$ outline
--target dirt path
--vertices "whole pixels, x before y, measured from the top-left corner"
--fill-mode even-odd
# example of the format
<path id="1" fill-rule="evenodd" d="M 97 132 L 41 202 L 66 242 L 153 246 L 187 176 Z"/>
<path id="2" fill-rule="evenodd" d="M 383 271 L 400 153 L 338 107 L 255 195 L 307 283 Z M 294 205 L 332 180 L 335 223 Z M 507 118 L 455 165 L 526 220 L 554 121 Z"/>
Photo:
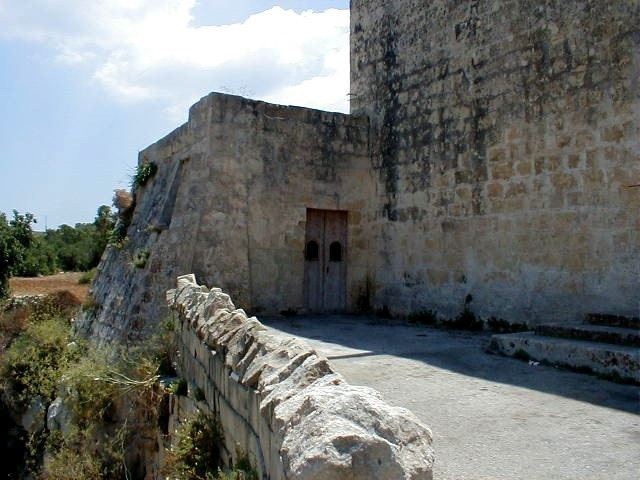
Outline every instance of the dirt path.
<path id="1" fill-rule="evenodd" d="M 80 301 L 84 300 L 88 292 L 89 284 L 79 285 L 78 280 L 83 274 L 79 272 L 69 272 L 49 276 L 28 278 L 29 277 L 15 277 L 10 279 L 9 282 L 11 289 L 12 295 L 34 295 L 51 293 L 62 290 L 67 290 L 76 296 Z"/>

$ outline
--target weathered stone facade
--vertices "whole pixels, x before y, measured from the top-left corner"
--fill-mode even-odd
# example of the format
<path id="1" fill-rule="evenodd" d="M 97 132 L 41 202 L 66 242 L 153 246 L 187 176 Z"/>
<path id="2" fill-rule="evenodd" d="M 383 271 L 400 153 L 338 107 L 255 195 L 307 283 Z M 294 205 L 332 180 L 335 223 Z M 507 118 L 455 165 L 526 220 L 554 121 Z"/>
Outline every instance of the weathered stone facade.
<path id="1" fill-rule="evenodd" d="M 380 138 L 372 161 L 381 185 L 375 207 L 382 218 L 378 250 L 380 261 L 376 271 L 376 301 L 400 312 L 432 308 L 445 312 L 460 309 L 465 296 L 472 293 L 475 312 L 534 323 L 543 319 L 573 320 L 576 315 L 593 310 L 637 314 L 640 298 L 640 189 L 626 187 L 640 182 L 640 5 L 635 1 L 491 1 L 355 0 L 351 2 L 351 31 L 352 113 L 368 115 Z"/>
<path id="2" fill-rule="evenodd" d="M 211 94 L 193 106 L 187 123 L 140 153 L 140 162 L 154 162 L 158 167 L 156 176 L 136 191 L 136 204 L 128 231 L 128 240 L 121 249 L 109 246 L 94 287 L 96 310 L 81 321 L 80 328 L 105 341 L 115 338 L 134 338 L 165 314 L 164 292 L 172 286 L 177 276 L 194 272 L 203 283 L 221 286 L 235 298 L 238 305 L 253 313 L 278 313 L 284 310 L 300 311 L 303 307 L 305 224 L 308 208 L 349 211 L 348 238 L 347 306 L 351 309 L 357 302 L 366 273 L 373 270 L 375 260 L 371 233 L 375 213 L 368 200 L 374 196 L 375 175 L 370 169 L 370 132 L 368 118 L 262 103 L 230 95 Z M 149 258 L 142 268 L 135 267 L 133 260 L 142 252 Z"/>
<path id="3" fill-rule="evenodd" d="M 203 283 L 224 288 L 250 313 L 302 312 L 306 307 L 305 234 L 309 209 L 346 212 L 347 240 L 338 257 L 346 262 L 344 310 L 387 307 L 398 315 L 432 308 L 449 317 L 460 311 L 469 294 L 476 314 L 533 324 L 546 320 L 569 320 L 592 311 L 626 315 L 637 314 L 640 286 L 640 189 L 627 186 L 640 183 L 640 7 L 636 1 L 550 1 L 352 0 L 352 116 L 269 104 L 211 93 L 191 108 L 188 123 L 140 153 L 140 160 L 157 163 L 158 175 L 136 192 L 136 205 L 124 249 L 109 249 L 94 289 L 96 311 L 79 325 L 104 339 L 134 337 L 164 312 L 163 295 L 178 275 L 194 272 Z M 149 256 L 144 268 L 133 267 L 130 260 L 142 251 Z"/>

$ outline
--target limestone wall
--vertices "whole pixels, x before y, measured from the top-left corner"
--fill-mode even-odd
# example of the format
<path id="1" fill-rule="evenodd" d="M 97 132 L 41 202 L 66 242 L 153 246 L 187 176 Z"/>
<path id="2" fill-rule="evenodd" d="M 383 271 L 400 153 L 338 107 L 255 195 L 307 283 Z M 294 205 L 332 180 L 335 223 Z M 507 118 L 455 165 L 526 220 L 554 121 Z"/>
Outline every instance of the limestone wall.
<path id="1" fill-rule="evenodd" d="M 204 393 L 204 400 L 197 403 L 201 409 L 219 416 L 224 430 L 228 456 L 234 459 L 237 445 L 247 454 L 263 479 L 333 480 L 340 478 L 371 480 L 431 479 L 434 456 L 431 446 L 431 432 L 408 410 L 389 406 L 382 401 L 378 393 L 368 388 L 351 386 L 311 349 L 295 340 L 283 341 L 270 337 L 258 320 L 235 308 L 229 296 L 219 290 L 196 285 L 194 275 L 179 277 L 177 288 L 167 292 L 167 300 L 177 316 L 179 349 L 178 362 L 179 374 Z"/>
<path id="2" fill-rule="evenodd" d="M 304 247 L 307 208 L 348 210 L 348 235 L 347 304 L 352 309 L 366 285 L 367 274 L 375 266 L 375 238 L 372 233 L 375 212 L 368 203 L 374 195 L 375 177 L 370 168 L 369 122 L 366 118 L 270 104 L 222 94 L 209 94 L 191 108 L 188 122 L 139 154 L 139 162 L 154 162 L 158 167 L 156 175 L 136 192 L 136 205 L 123 249 L 109 248 L 101 265 L 93 290 L 96 307 L 94 314 L 85 316 L 80 328 L 105 341 L 143 336 L 147 326 L 159 322 L 165 314 L 164 292 L 170 288 L 176 276 L 193 272 L 206 284 L 219 285 L 232 294 L 238 305 L 254 313 L 278 313 L 284 310 L 300 311 L 303 307 Z M 133 261 L 140 252 L 149 253 L 148 261 L 141 267 L 134 266 Z"/>
<path id="3" fill-rule="evenodd" d="M 636 0 L 602 1 L 551 1 L 355 0 L 351 2 L 351 112 L 369 115 L 380 136 L 374 161 L 380 187 L 376 208 L 381 217 L 381 261 L 376 275 L 377 301 L 398 312 L 434 308 L 446 313 L 458 312 L 467 293 L 473 294 L 472 308 L 478 313 L 516 320 L 573 320 L 575 316 L 592 310 L 636 315 L 640 300 L 640 189 L 626 186 L 640 183 L 640 6 Z"/>

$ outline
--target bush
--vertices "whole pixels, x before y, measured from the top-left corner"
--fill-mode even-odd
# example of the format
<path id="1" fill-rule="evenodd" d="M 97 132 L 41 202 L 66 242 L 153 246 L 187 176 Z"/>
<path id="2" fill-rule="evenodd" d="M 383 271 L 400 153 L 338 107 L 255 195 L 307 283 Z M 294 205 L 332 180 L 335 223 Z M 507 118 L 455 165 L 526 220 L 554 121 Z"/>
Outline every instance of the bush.
<path id="1" fill-rule="evenodd" d="M 144 249 L 140 251 L 134 256 L 132 263 L 137 268 L 143 268 L 146 266 L 148 259 L 150 255 L 150 250 L 148 249 Z"/>
<path id="2" fill-rule="evenodd" d="M 13 399 L 16 403 L 17 408 L 26 408 L 34 398 L 39 397 L 46 402 L 52 401 L 55 397 L 56 388 L 62 374 L 73 362 L 77 361 L 80 355 L 80 349 L 71 345 L 70 324 L 67 319 L 53 316 L 43 316 L 41 320 L 31 323 L 25 330 L 11 345 L 4 356 L 1 369 L 3 388 L 8 397 Z"/>
<path id="3" fill-rule="evenodd" d="M 126 242 L 127 236 L 128 224 L 121 219 L 119 219 L 113 229 L 109 237 L 108 243 L 118 248 L 122 248 Z"/>
<path id="4" fill-rule="evenodd" d="M 145 161 L 138 165 L 135 173 L 133 177 L 132 182 L 134 188 L 144 186 L 150 179 L 154 177 L 156 173 L 158 168 L 156 163 L 145 160 Z"/>
<path id="5" fill-rule="evenodd" d="M 170 478 L 177 478 L 189 480 L 215 480 L 221 464 L 220 452 L 224 442 L 223 432 L 218 419 L 199 411 L 195 416 L 182 425 L 176 433 L 176 440 L 168 454 L 167 462 L 163 472 L 164 476 Z"/>
<path id="6" fill-rule="evenodd" d="M 80 277 L 78 281 L 78 284 L 89 284 L 94 279 L 97 272 L 97 267 L 95 267 L 83 273 Z"/>

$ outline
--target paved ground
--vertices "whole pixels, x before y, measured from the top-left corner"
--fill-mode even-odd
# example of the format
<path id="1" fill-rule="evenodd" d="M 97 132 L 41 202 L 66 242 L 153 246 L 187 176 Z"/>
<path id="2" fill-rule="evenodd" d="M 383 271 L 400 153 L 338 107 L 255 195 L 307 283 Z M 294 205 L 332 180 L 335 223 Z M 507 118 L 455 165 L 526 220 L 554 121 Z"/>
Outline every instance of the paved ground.
<path id="1" fill-rule="evenodd" d="M 484 353 L 490 335 L 443 331 L 372 318 L 344 316 L 261 318 L 275 335 L 291 335 L 305 339 L 320 353 L 328 357 L 334 366 L 351 384 L 371 386 L 381 392 L 389 403 L 409 408 L 432 429 L 437 459 L 434 474 L 435 480 L 628 480 L 640 479 L 640 391 L 638 387 L 612 383 L 593 377 Z"/>

